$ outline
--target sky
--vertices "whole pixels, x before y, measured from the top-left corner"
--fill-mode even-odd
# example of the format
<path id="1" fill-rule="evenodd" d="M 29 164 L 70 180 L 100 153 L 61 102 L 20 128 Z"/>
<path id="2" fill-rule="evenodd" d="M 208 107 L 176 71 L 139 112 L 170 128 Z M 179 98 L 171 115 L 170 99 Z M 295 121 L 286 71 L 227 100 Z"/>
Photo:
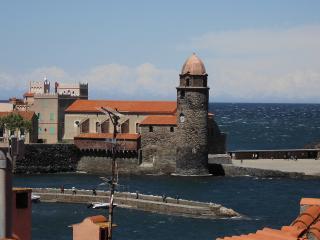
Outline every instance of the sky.
<path id="1" fill-rule="evenodd" d="M 20 97 L 27 91 L 29 81 L 41 81 L 46 77 L 52 82 L 89 82 L 89 99 L 175 100 L 179 74 L 184 61 L 194 52 L 203 60 L 207 70 L 211 102 L 261 102 L 320 103 L 320 0 L 314 0 L 189 0 L 164 0 L 158 1 L 126 0 L 93 0 L 89 1 L 77 0 L 34 1 L 2 0 L 0 7 L 0 99 L 6 99 L 13 96 Z"/>

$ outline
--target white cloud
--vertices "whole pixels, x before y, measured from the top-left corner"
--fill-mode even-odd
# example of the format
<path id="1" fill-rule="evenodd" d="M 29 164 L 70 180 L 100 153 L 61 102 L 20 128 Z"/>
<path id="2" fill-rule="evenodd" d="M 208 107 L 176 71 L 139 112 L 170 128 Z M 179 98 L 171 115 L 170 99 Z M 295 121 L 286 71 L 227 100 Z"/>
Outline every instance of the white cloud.
<path id="1" fill-rule="evenodd" d="M 215 96 L 213 100 L 226 101 L 244 101 L 255 102 L 259 101 L 268 102 L 320 102 L 319 94 L 320 84 L 320 63 L 319 59 L 320 53 L 320 26 L 302 26 L 288 29 L 272 29 L 244 30 L 208 33 L 193 39 L 179 47 L 181 49 L 194 49 L 199 52 L 204 53 L 205 57 L 203 57 L 209 77 L 209 82 L 213 90 L 212 92 Z"/>
<path id="2" fill-rule="evenodd" d="M 145 63 L 135 67 L 130 67 L 122 65 L 114 64 L 105 65 L 97 67 L 89 71 L 83 79 L 89 82 L 89 87 L 92 92 L 99 91 L 101 96 L 101 92 L 105 92 L 105 98 L 114 97 L 126 99 L 130 98 L 141 99 L 171 98 L 174 97 L 175 91 L 175 87 L 178 83 L 177 77 L 178 73 L 173 70 L 160 69 L 149 63 Z"/>
<path id="3" fill-rule="evenodd" d="M 1 96 L 1 98 L 7 98 L 13 96 L 18 96 L 27 91 L 28 81 L 42 81 L 45 76 L 50 80 L 52 84 L 56 81 L 61 82 L 88 82 L 89 84 L 90 98 L 139 99 L 174 99 L 176 92 L 175 88 L 178 84 L 178 73 L 174 70 L 160 69 L 149 63 L 145 63 L 134 67 L 129 67 L 124 65 L 114 64 L 100 65 L 87 70 L 82 73 L 72 74 L 58 67 L 47 67 L 39 68 L 29 72 L 21 74 L 14 74 L 0 73 L 0 77 L 1 85 L 6 87 L 4 88 L 9 91 L 5 93 L 11 95 Z"/>

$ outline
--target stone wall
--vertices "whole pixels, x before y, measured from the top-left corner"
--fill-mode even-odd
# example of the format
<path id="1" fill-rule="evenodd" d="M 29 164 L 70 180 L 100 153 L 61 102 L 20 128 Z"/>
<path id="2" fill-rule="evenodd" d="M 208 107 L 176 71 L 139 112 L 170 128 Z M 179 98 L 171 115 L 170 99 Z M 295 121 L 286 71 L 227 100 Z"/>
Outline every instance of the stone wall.
<path id="1" fill-rule="evenodd" d="M 152 126 L 152 132 L 150 132 L 149 126 L 141 126 L 141 152 L 140 159 L 142 159 L 142 164 L 152 164 L 153 168 L 158 170 L 161 172 L 174 172 L 175 170 L 176 158 L 175 160 L 176 154 L 176 146 L 177 136 L 176 134 L 177 128 L 172 126 Z"/>
<path id="2" fill-rule="evenodd" d="M 74 145 L 70 144 L 25 144 L 25 155 L 23 159 L 19 159 L 15 162 L 15 166 L 14 173 L 47 173 L 75 171 L 80 157 L 80 152 Z"/>
<path id="3" fill-rule="evenodd" d="M 113 146 L 114 145 L 110 142 L 106 142 L 106 140 L 104 139 L 91 139 L 79 138 L 77 136 L 74 140 L 74 144 L 80 149 L 85 149 L 106 150 L 111 150 Z M 119 150 L 134 151 L 136 152 L 140 146 L 140 139 L 135 140 L 127 139 L 121 140 L 123 139 L 117 139 L 118 148 Z"/>
<path id="4" fill-rule="evenodd" d="M 91 173 L 96 173 L 111 174 L 112 172 L 112 158 L 95 156 L 82 156 L 79 161 L 76 168 L 77 171 L 81 171 Z M 139 167 L 138 162 L 138 158 L 117 158 L 116 162 L 119 175 L 120 174 L 137 174 L 141 173 Z"/>
<path id="5" fill-rule="evenodd" d="M 74 144 L 25 144 L 25 156 L 21 159 L 16 159 L 14 172 L 23 174 L 40 173 L 72 172 L 81 171 L 92 173 L 98 173 L 111 174 L 111 166 L 112 158 L 104 156 L 101 152 L 81 152 Z M 120 174 L 136 174 L 155 173 L 153 168 L 139 167 L 137 155 L 133 155 L 129 158 L 125 158 L 117 157 L 117 166 Z"/>
<path id="6" fill-rule="evenodd" d="M 218 125 L 213 117 L 213 116 L 208 118 L 208 150 L 209 154 L 222 154 L 226 153 L 226 134 L 221 132 Z"/>
<path id="7" fill-rule="evenodd" d="M 178 96 L 177 100 L 178 106 L 177 110 L 178 122 L 178 132 L 177 150 L 176 173 L 184 175 L 203 175 L 208 174 L 208 93 L 209 89 L 205 87 L 201 88 L 188 88 L 178 87 Z M 181 116 L 184 116 L 184 121 L 181 121 Z"/>

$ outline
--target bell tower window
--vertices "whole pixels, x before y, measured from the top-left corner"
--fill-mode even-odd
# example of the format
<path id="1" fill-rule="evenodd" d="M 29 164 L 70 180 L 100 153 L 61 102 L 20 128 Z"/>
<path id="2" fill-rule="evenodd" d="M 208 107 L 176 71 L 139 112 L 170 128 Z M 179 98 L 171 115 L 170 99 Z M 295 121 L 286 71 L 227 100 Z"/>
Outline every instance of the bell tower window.
<path id="1" fill-rule="evenodd" d="M 188 77 L 185 81 L 187 87 L 190 86 L 190 79 Z"/>
<path id="2" fill-rule="evenodd" d="M 180 92 L 180 99 L 184 99 L 185 97 L 185 92 L 186 91 L 182 90 Z"/>

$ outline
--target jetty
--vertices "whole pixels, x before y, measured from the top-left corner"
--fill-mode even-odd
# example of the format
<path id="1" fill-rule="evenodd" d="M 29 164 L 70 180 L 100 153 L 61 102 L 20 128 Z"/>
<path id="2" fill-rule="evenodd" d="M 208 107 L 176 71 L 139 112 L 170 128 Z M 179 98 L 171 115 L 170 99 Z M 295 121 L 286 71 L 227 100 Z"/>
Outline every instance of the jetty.
<path id="1" fill-rule="evenodd" d="M 227 208 L 219 204 L 179 199 L 168 197 L 149 195 L 137 193 L 123 192 L 116 192 L 115 194 L 114 203 L 121 208 L 133 209 L 163 214 L 196 218 L 212 219 L 223 218 L 241 217 L 241 215 L 235 211 L 229 208 Z M 72 189 L 65 189 L 63 194 L 60 189 L 50 188 L 33 188 L 32 190 L 33 194 L 40 196 L 42 202 L 76 203 L 89 204 L 93 202 L 109 202 L 109 198 L 110 194 L 109 191 L 96 191 L 96 195 L 93 195 L 92 190 L 77 190 L 75 195 L 72 191 Z"/>

